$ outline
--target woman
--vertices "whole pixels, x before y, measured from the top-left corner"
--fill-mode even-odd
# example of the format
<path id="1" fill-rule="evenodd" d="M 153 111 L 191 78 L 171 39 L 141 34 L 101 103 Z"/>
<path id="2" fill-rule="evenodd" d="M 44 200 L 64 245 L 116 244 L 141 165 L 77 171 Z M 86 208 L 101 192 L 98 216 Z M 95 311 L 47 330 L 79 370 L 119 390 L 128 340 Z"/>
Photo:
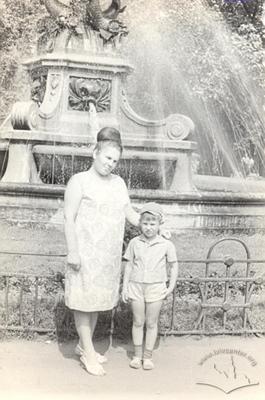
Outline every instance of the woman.
<path id="1" fill-rule="evenodd" d="M 139 224 L 139 215 L 132 209 L 125 183 L 120 177 L 112 173 L 120 158 L 122 151 L 120 133 L 114 128 L 105 127 L 97 134 L 97 143 L 93 153 L 93 164 L 88 171 L 79 173 L 73 176 L 66 187 L 65 198 L 65 231 L 68 253 L 68 263 L 65 282 L 65 293 L 66 305 L 73 310 L 75 323 L 79 338 L 79 343 L 75 351 L 81 356 L 80 361 L 90 374 L 100 376 L 106 374 L 101 364 L 105 361 L 103 356 L 95 352 L 92 339 L 99 311 L 111 310 L 117 304 L 119 297 L 120 272 L 125 216 L 134 226 Z"/>

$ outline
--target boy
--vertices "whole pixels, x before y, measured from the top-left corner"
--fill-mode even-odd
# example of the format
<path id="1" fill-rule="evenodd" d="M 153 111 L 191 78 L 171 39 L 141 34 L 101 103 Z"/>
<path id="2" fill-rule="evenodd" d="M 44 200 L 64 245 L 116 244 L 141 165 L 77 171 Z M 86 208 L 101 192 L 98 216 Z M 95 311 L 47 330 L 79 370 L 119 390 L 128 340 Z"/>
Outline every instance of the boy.
<path id="1" fill-rule="evenodd" d="M 124 302 L 130 301 L 133 314 L 133 323 L 132 334 L 134 346 L 134 356 L 130 363 L 130 367 L 139 369 L 143 364 L 143 369 L 150 370 L 154 368 L 152 357 L 152 352 L 156 341 L 158 328 L 158 319 L 163 300 L 166 296 L 174 290 L 178 271 L 178 266 L 175 248 L 172 242 L 159 235 L 160 226 L 163 221 L 163 212 L 161 206 L 155 203 L 146 203 L 141 210 L 139 223 L 141 234 L 130 241 L 124 256 L 127 261 L 124 274 L 122 296 Z M 167 276 L 167 263 L 171 268 L 169 287 L 166 286 Z M 144 324 L 146 325 L 145 349 L 142 355 L 142 351 Z"/>

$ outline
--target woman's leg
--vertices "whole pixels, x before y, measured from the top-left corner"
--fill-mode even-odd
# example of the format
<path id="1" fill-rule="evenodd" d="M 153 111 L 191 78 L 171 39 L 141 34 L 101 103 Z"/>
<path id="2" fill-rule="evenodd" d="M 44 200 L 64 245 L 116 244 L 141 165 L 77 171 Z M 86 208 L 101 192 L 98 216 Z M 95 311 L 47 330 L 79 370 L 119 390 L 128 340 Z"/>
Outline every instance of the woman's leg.
<path id="1" fill-rule="evenodd" d="M 95 352 L 92 340 L 93 334 L 93 328 L 92 317 L 91 313 L 88 312 L 74 311 L 74 316 L 75 324 L 79 337 L 80 341 L 80 345 L 84 351 L 87 355 L 87 356 L 94 357 Z"/>
<path id="2" fill-rule="evenodd" d="M 98 312 L 90 312 L 88 316 L 88 317 L 90 320 L 91 334 L 92 342 L 93 344 L 93 336 L 95 329 L 97 321 L 98 316 Z M 81 337 L 79 335 L 79 342 L 77 346 L 76 347 L 75 351 L 78 356 L 81 356 L 84 350 L 84 345 L 83 345 Z M 96 352 L 96 354 L 98 362 L 102 364 L 103 363 L 107 362 L 107 358 L 104 356 Z"/>
<path id="3" fill-rule="evenodd" d="M 98 312 L 92 312 L 90 313 L 91 317 L 91 321 L 92 327 L 91 325 L 92 331 L 92 338 L 93 336 L 97 322 L 98 316 Z"/>
<path id="4" fill-rule="evenodd" d="M 89 313 L 78 311 L 74 311 L 75 324 L 80 340 L 80 344 L 83 348 L 84 352 L 80 359 L 85 366 L 88 372 L 94 375 L 104 375 L 105 371 L 99 363 L 97 359 L 95 350 L 93 344 L 92 340 L 93 332 L 94 320 L 93 313 Z"/>
<path id="5" fill-rule="evenodd" d="M 161 308 L 163 301 L 164 300 L 159 301 L 146 303 L 146 328 L 145 349 L 144 358 L 152 358 L 152 352 L 157 338 L 158 328 L 158 321 Z"/>
<path id="6" fill-rule="evenodd" d="M 91 330 L 91 337 L 93 340 L 93 336 L 95 329 L 96 325 L 98 316 L 98 312 L 92 312 L 88 313 L 84 313 L 86 314 L 88 319 L 89 319 L 89 323 Z M 81 337 L 79 335 L 79 344 L 82 350 L 83 348 L 84 350 L 84 345 Z M 77 325 L 77 323 L 75 324 Z M 77 326 L 75 327 L 77 328 Z M 76 317 L 75 318 L 76 320 Z"/>

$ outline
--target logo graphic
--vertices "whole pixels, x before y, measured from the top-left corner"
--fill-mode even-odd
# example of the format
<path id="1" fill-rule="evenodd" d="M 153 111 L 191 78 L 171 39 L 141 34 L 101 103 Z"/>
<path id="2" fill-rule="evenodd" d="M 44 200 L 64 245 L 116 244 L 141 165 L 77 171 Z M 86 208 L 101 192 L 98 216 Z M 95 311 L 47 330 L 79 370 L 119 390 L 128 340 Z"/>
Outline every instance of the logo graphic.
<path id="1" fill-rule="evenodd" d="M 255 368 L 257 364 L 256 360 L 250 355 L 240 350 L 234 349 L 218 349 L 211 352 L 201 359 L 198 365 L 202 367 L 200 380 L 196 383 L 199 385 L 203 385 L 218 389 L 226 394 L 228 394 L 240 389 L 260 385 L 255 376 Z"/>

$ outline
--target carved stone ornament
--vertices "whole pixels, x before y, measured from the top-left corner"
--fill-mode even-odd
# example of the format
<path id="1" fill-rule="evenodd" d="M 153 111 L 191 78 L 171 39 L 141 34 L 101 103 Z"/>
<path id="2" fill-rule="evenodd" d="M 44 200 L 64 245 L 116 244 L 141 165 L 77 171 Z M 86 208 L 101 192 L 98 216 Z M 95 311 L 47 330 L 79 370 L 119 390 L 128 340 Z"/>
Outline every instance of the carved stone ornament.
<path id="1" fill-rule="evenodd" d="M 94 79 L 88 78 L 70 77 L 69 88 L 68 109 L 73 110 L 85 111 L 89 111 L 90 107 L 90 103 L 94 104 L 97 112 L 110 111 L 111 99 L 111 81 L 106 79 Z"/>
<path id="2" fill-rule="evenodd" d="M 194 125 L 193 121 L 189 118 L 181 114 L 173 114 L 166 118 L 166 129 L 168 138 L 174 140 L 183 140 L 187 138 L 190 133 L 194 130 Z"/>
<path id="3" fill-rule="evenodd" d="M 24 130 L 31 130 L 37 127 L 38 113 L 38 107 L 36 103 L 32 101 L 28 101 L 24 102 L 16 102 L 13 106 L 11 113 L 11 123 L 13 127 L 13 129 Z"/>
<path id="4" fill-rule="evenodd" d="M 38 104 L 39 106 L 43 101 L 44 97 L 46 88 L 47 76 L 48 72 L 47 69 L 42 69 L 38 71 L 33 72 L 31 76 L 31 100 Z"/>
<path id="5" fill-rule="evenodd" d="M 62 70 L 57 72 L 49 72 L 46 87 L 45 96 L 41 105 L 40 106 L 39 113 L 42 119 L 52 119 L 57 113 L 60 106 L 60 102 L 62 97 L 63 85 L 64 81 L 63 80 L 63 74 Z"/>

